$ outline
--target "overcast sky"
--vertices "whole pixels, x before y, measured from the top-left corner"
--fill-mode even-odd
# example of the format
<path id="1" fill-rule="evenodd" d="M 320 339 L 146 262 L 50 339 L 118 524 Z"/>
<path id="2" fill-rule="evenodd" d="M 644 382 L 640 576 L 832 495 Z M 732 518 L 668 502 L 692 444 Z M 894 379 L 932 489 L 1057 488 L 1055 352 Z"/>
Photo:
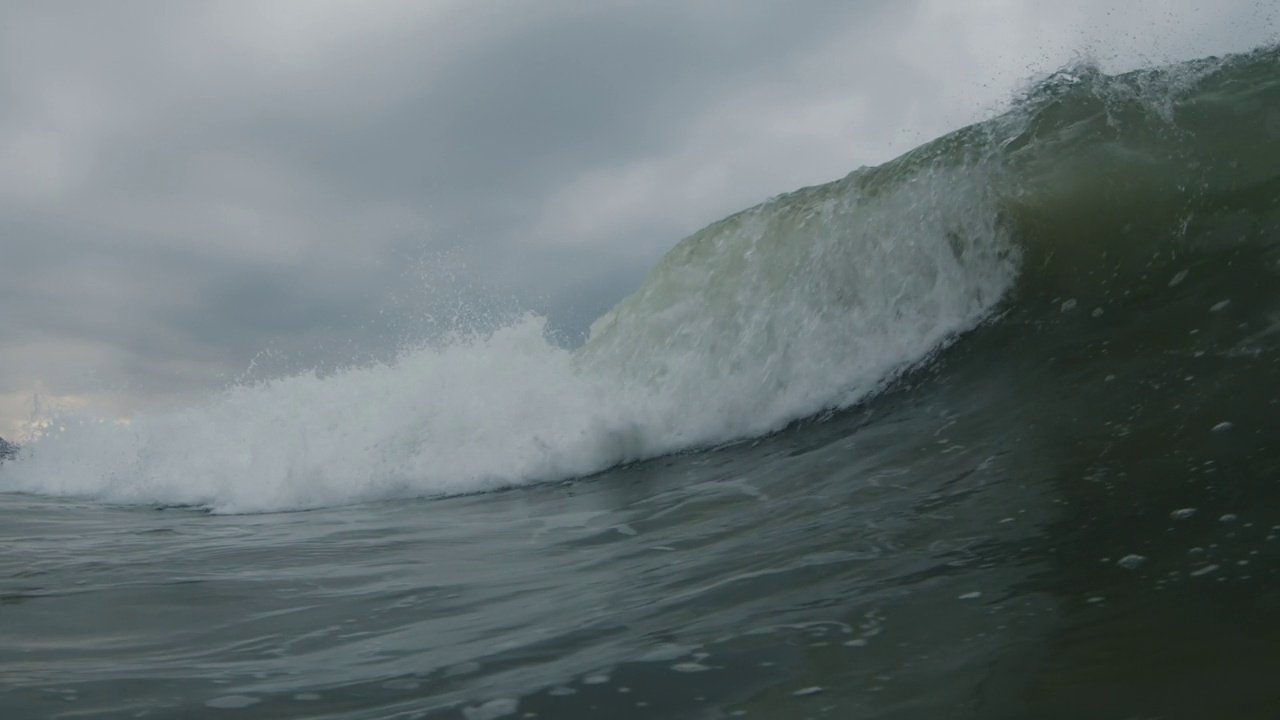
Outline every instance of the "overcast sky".
<path id="1" fill-rule="evenodd" d="M 840 177 L 860 165 L 880 163 L 936 135 L 993 114 L 1027 78 L 1089 55 L 1111 69 L 1246 49 L 1276 39 L 1274 2 L 900 0 L 664 2 L 275 0 L 221 2 L 0 0 L 0 436 L 14 437 L 38 395 L 47 406 L 89 405 L 110 416 L 191 399 L 239 379 L 381 356 L 426 334 L 461 294 L 497 298 L 498 306 L 532 308 L 572 334 L 630 291 L 662 254 L 692 230 L 779 192 Z"/>

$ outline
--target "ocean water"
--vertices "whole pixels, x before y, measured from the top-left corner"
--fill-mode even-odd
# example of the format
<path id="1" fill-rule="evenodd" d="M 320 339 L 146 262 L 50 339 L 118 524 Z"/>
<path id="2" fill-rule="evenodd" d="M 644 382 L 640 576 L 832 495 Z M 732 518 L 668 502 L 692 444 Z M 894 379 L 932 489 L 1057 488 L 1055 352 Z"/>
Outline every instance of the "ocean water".
<path id="1" fill-rule="evenodd" d="M 546 340 L 541 317 L 408 350 L 393 363 L 235 387 L 180 412 L 137 416 L 130 425 L 63 415 L 0 467 L 0 713 L 5 718 L 1076 718 L 1280 718 L 1280 53 L 1263 49 L 1109 77 L 1088 64 L 1066 68 L 1033 86 L 1003 115 L 932 141 L 887 164 L 775 198 L 709 226 L 674 247 L 635 293 L 594 324 L 586 345 L 570 351 Z"/>

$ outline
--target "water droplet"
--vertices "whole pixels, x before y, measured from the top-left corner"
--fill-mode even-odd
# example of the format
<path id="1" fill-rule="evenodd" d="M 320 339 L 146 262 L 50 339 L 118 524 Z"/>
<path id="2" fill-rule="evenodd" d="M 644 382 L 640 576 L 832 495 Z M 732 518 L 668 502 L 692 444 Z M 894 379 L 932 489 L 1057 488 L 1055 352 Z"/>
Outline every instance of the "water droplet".
<path id="1" fill-rule="evenodd" d="M 548 691 L 549 695 L 558 697 L 563 696 L 568 696 L 576 694 L 578 690 L 564 686 L 557 686 Z"/>
<path id="2" fill-rule="evenodd" d="M 1130 554 L 1121 558 L 1117 563 L 1118 566 L 1130 570 L 1135 569 L 1146 561 L 1146 557 L 1135 554 Z"/>
<path id="3" fill-rule="evenodd" d="M 205 705 L 209 707 L 221 709 L 235 709 L 244 708 L 260 702 L 260 699 L 248 696 L 240 695 L 229 695 L 216 698 L 206 701 Z"/>
<path id="4" fill-rule="evenodd" d="M 507 698 L 500 698 L 485 703 L 479 706 L 464 708 L 463 713 L 467 720 L 495 720 L 515 713 L 518 707 L 518 700 Z"/>
<path id="5" fill-rule="evenodd" d="M 813 686 L 805 688 L 793 692 L 792 695 L 798 697 L 808 697 L 820 694 L 825 690 L 819 686 Z"/>

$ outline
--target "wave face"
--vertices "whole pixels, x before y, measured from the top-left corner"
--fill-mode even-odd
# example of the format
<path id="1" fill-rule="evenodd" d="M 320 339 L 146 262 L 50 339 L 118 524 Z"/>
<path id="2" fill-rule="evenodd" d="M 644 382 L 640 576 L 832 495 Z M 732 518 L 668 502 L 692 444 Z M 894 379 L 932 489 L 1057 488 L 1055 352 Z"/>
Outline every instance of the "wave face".
<path id="1" fill-rule="evenodd" d="M 796 419 L 857 404 L 928 360 L 984 320 L 1014 314 L 1035 324 L 1071 311 L 1093 314 L 1125 312 L 1135 298 L 1153 298 L 1191 273 L 1227 275 L 1230 262 L 1212 263 L 1215 248 L 1271 247 L 1280 221 L 1280 50 L 1266 47 L 1247 54 L 1109 76 L 1090 66 L 1069 67 L 1038 83 L 1000 117 L 946 135 L 880 167 L 859 169 L 841 180 L 780 196 L 704 228 L 672 249 L 635 293 L 595 323 L 586 345 L 573 352 L 545 340 L 543 319 L 530 315 L 504 329 L 402 354 L 398 361 L 320 377 L 305 375 L 227 390 L 181 412 L 139 415 L 127 426 L 66 415 L 0 473 L 0 489 L 129 503 L 197 505 L 223 513 L 291 510 L 390 498 L 479 492 L 529 482 L 581 476 L 624 462 L 771 433 Z"/>

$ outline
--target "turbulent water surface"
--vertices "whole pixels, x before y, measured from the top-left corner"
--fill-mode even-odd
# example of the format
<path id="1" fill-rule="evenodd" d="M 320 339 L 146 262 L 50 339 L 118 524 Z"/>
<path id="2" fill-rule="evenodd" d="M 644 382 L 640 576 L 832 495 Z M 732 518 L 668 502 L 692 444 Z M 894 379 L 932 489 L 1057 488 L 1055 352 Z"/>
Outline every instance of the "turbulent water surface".
<path id="1" fill-rule="evenodd" d="M 4 717 L 615 718 L 1280 718 L 1280 247 L 1280 49 L 1109 76 L 1087 65 L 1065 69 L 1034 87 L 1004 115 L 933 141 L 888 164 L 769 200 L 688 237 L 571 352 L 545 340 L 541 318 L 406 353 L 395 363 L 234 388 L 182 412 L 138 417 L 128 426 L 64 416 L 0 468 L 0 705 Z"/>

